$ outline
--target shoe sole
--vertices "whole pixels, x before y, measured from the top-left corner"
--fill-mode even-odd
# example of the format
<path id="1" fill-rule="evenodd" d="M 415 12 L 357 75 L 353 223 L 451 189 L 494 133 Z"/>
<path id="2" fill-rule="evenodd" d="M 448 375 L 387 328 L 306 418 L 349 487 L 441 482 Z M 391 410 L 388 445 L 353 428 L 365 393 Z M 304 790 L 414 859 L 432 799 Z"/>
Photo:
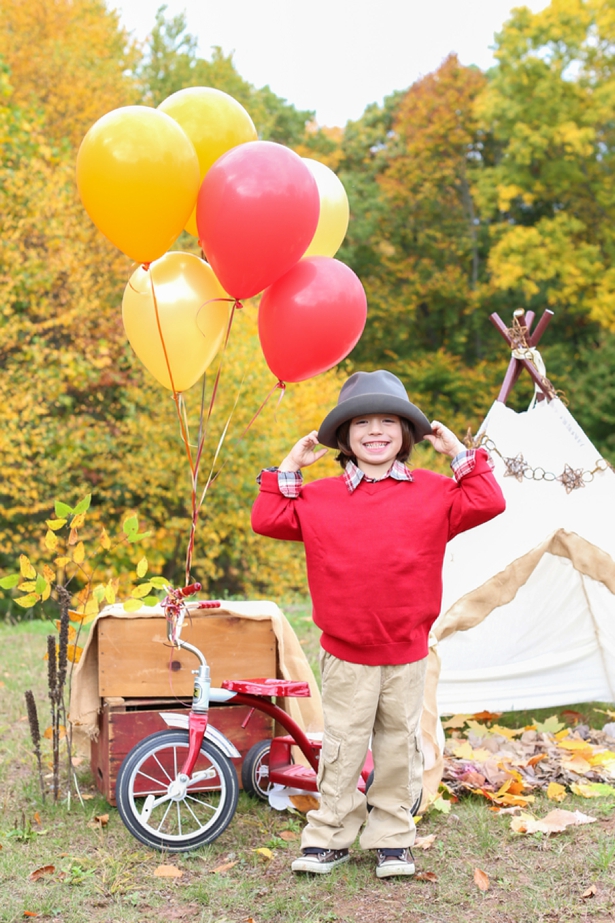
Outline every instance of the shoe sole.
<path id="1" fill-rule="evenodd" d="M 326 863 L 309 862 L 307 858 L 299 858 L 294 860 L 291 865 L 292 872 L 304 872 L 318 874 L 326 874 L 330 872 L 335 868 L 349 861 L 350 857 L 349 855 L 340 859 Z"/>
<path id="2" fill-rule="evenodd" d="M 379 878 L 384 878 L 398 876 L 411 876 L 415 874 L 415 865 L 411 863 L 395 863 L 389 862 L 382 866 L 378 866 L 376 869 L 376 876 Z"/>

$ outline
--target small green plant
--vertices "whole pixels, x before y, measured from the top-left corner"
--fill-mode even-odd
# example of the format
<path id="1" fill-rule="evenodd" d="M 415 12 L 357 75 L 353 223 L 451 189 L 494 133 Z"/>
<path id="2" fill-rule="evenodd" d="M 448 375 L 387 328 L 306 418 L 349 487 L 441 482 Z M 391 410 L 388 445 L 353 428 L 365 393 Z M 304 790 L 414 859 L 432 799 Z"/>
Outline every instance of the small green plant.
<path id="1" fill-rule="evenodd" d="M 119 578 L 106 574 L 106 579 L 100 579 L 108 552 L 121 545 L 130 546 L 149 537 L 150 532 L 139 532 L 138 518 L 134 513 L 125 518 L 120 536 L 113 542 L 103 524 L 88 534 L 86 523 L 92 497 L 89 493 L 73 507 L 63 501 L 55 500 L 53 516 L 45 521 L 47 529 L 42 543 L 51 557 L 35 566 L 26 554 L 19 556 L 19 571 L 0 577 L 0 589 L 17 591 L 14 602 L 25 610 L 50 602 L 61 616 L 54 620 L 57 634 L 47 636 L 47 680 L 51 717 L 51 723 L 41 735 L 37 708 L 32 691 L 28 690 L 25 695 L 33 747 L 37 762 L 43 800 L 45 795 L 42 767 L 41 739 L 50 739 L 52 752 L 52 791 L 54 802 L 60 798 L 60 752 L 62 739 L 66 744 L 66 792 L 69 803 L 72 785 L 78 793 L 77 781 L 72 768 L 72 735 L 67 716 L 67 705 L 74 666 L 79 660 L 83 650 L 79 643 L 83 628 L 95 619 L 102 605 L 115 603 L 120 583 Z M 152 606 L 160 602 L 156 592 L 165 590 L 167 584 L 163 577 L 152 577 L 144 582 L 126 589 L 128 598 L 124 605 L 128 612 L 145 605 Z M 142 556 L 136 565 L 137 578 L 144 578 L 149 566 L 146 558 Z"/>
<path id="2" fill-rule="evenodd" d="M 599 845 L 596 853 L 592 860 L 592 867 L 598 871 L 607 871 L 615 859 L 615 841 L 609 841 L 603 840 Z"/>

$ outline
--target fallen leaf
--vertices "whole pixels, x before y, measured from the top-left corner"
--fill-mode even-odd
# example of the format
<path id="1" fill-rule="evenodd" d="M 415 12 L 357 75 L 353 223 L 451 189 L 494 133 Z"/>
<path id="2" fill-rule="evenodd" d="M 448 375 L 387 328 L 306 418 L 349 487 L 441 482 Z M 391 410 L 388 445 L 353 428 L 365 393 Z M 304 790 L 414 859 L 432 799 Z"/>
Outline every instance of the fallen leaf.
<path id="1" fill-rule="evenodd" d="M 429 807 L 441 813 L 446 814 L 450 813 L 451 809 L 451 801 L 445 800 L 442 796 L 438 796 L 429 806 Z"/>
<path id="2" fill-rule="evenodd" d="M 542 819 L 533 818 L 532 815 L 522 813 L 519 817 L 515 817 L 511 822 L 511 828 L 514 832 L 522 834 L 530 834 L 538 832 L 550 834 L 562 832 L 569 826 L 581 825 L 595 822 L 597 820 L 577 810 L 573 812 L 562 809 L 554 809 Z"/>
<path id="3" fill-rule="evenodd" d="M 429 872 L 420 872 L 416 873 L 414 877 L 416 880 L 423 881 L 437 882 L 438 880 L 436 873 L 427 871 Z"/>
<path id="4" fill-rule="evenodd" d="M 317 810 L 320 806 L 320 800 L 311 795 L 290 795 L 289 797 L 291 802 L 296 809 L 302 813 L 306 813 L 311 810 Z"/>
<path id="5" fill-rule="evenodd" d="M 571 720 L 577 723 L 581 720 L 582 716 L 580 712 L 570 709 L 564 709 L 561 713 L 567 720 Z"/>
<path id="6" fill-rule="evenodd" d="M 24 911 L 23 914 L 24 917 L 32 918 L 33 917 L 37 917 L 39 913 L 28 911 Z"/>
<path id="7" fill-rule="evenodd" d="M 259 854 L 268 860 L 273 859 L 274 855 L 271 849 L 264 847 L 260 847 L 253 850 L 255 852 Z"/>
<path id="8" fill-rule="evenodd" d="M 567 771 L 572 772 L 578 775 L 583 775 L 590 771 L 591 771 L 591 765 L 585 758 L 576 753 L 572 760 L 562 760 L 561 767 Z"/>
<path id="9" fill-rule="evenodd" d="M 545 720 L 544 722 L 540 722 L 533 718 L 532 719 L 533 726 L 538 732 L 555 734 L 564 728 L 563 722 L 558 722 L 557 715 L 553 715 Z"/>
<path id="10" fill-rule="evenodd" d="M 459 714 L 452 717 L 446 721 L 442 723 L 443 729 L 457 729 L 463 727 L 470 715 Z"/>
<path id="11" fill-rule="evenodd" d="M 90 800 L 94 799 L 95 795 L 88 793 L 83 793 L 81 794 L 82 800 Z"/>
<path id="12" fill-rule="evenodd" d="M 53 737 L 53 727 L 49 726 L 43 733 L 43 737 L 51 740 Z M 66 735 L 66 728 L 62 725 L 60 725 L 58 731 L 59 735 L 59 739 L 64 739 Z"/>
<path id="13" fill-rule="evenodd" d="M 567 794 L 565 786 L 555 782 L 550 782 L 547 788 L 547 796 L 549 800 L 560 802 L 566 798 Z"/>
<path id="14" fill-rule="evenodd" d="M 489 729 L 484 725 L 474 720 L 470 719 L 466 722 L 468 728 L 472 733 L 474 737 L 479 738 L 485 737 L 489 735 Z"/>
<path id="15" fill-rule="evenodd" d="M 109 819 L 109 814 L 105 814 L 101 815 L 95 816 L 92 820 L 88 822 L 87 826 L 94 829 L 100 829 L 107 826 Z"/>
<path id="16" fill-rule="evenodd" d="M 593 755 L 593 747 L 584 740 L 567 738 L 558 741 L 558 747 L 572 751 L 580 751 L 584 755 L 586 754 Z"/>
<path id="17" fill-rule="evenodd" d="M 183 871 L 176 867 L 171 865 L 161 865 L 155 869 L 154 876 L 158 877 L 169 878 L 178 878 L 183 876 Z"/>
<path id="18" fill-rule="evenodd" d="M 46 865 L 41 867 L 40 867 L 32 872 L 28 878 L 32 881 L 36 881 L 43 877 L 43 876 L 53 874 L 55 871 L 55 865 Z"/>
<path id="19" fill-rule="evenodd" d="M 433 844 L 436 838 L 436 834 L 431 834 L 421 837 L 417 837 L 414 843 L 414 848 L 426 850 L 430 848 Z"/>
<path id="20" fill-rule="evenodd" d="M 483 711 L 472 715 L 473 719 L 477 721 L 492 721 L 497 719 L 501 717 L 502 713 L 494 713 L 487 711 Z"/>
<path id="21" fill-rule="evenodd" d="M 285 830 L 280 833 L 280 838 L 286 841 L 293 841 L 298 839 L 299 835 L 294 832 L 289 830 Z"/>
<path id="22" fill-rule="evenodd" d="M 593 798 L 600 797 L 615 796 L 615 787 L 605 783 L 572 783 L 570 787 L 573 793 L 586 798 Z"/>
<path id="23" fill-rule="evenodd" d="M 581 898 L 584 899 L 591 898 L 597 894 L 597 889 L 596 885 L 591 885 L 586 891 L 581 894 Z"/>
<path id="24" fill-rule="evenodd" d="M 476 868 L 474 874 L 474 881 L 478 888 L 483 892 L 489 890 L 490 887 L 490 883 L 488 875 L 480 869 Z"/>
<path id="25" fill-rule="evenodd" d="M 238 860 L 234 860 L 223 864 L 211 870 L 211 874 L 220 874 L 226 872 L 238 863 Z"/>
<path id="26" fill-rule="evenodd" d="M 498 735 L 506 738 L 510 740 L 523 733 L 523 729 L 511 729 L 498 725 L 493 725 L 490 732 L 494 735 Z"/>
<path id="27" fill-rule="evenodd" d="M 34 813 L 33 819 L 35 823 L 39 825 L 41 824 L 41 820 L 39 812 L 38 811 Z"/>

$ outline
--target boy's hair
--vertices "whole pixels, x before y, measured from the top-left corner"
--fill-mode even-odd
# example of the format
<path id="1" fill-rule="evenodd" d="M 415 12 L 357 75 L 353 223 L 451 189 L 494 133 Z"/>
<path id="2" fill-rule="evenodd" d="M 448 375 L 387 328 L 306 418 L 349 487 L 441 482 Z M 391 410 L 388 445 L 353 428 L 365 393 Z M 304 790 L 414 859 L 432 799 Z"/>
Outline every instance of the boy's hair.
<path id="1" fill-rule="evenodd" d="M 350 447 L 349 440 L 349 433 L 351 420 L 347 420 L 336 430 L 336 435 L 339 452 L 335 459 L 344 470 L 350 460 L 356 465 L 357 460 Z M 400 422 L 402 434 L 402 444 L 399 452 L 395 458 L 401 462 L 406 462 L 410 455 L 413 449 L 415 441 L 413 428 L 409 421 L 400 416 Z"/>

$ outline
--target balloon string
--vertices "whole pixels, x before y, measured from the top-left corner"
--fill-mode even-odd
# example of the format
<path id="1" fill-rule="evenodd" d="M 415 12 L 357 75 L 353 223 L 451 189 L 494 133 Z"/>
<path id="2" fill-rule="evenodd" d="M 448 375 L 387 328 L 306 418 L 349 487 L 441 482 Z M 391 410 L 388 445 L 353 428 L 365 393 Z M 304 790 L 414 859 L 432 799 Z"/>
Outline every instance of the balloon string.
<path id="1" fill-rule="evenodd" d="M 193 462 L 186 422 L 183 417 L 181 396 L 175 388 L 171 366 L 162 329 L 155 289 L 152 269 L 148 268 L 156 321 L 170 381 L 175 406 L 180 426 L 180 431 L 186 452 L 191 474 L 192 488 L 191 497 L 192 520 L 195 524 L 195 512 L 197 505 L 197 496 L 195 482 L 195 466 Z M 186 585 L 190 584 L 190 567 L 192 554 L 186 562 Z"/>
<path id="2" fill-rule="evenodd" d="M 243 308 L 242 303 L 236 299 L 216 298 L 208 301 L 201 305 L 197 314 L 197 326 L 198 324 L 198 314 L 203 307 L 212 302 L 219 301 L 232 301 L 232 308 L 230 314 L 222 350 L 210 401 L 206 421 L 204 427 L 202 417 L 203 409 L 201 409 L 201 413 L 199 433 L 199 442 L 197 450 L 196 462 L 197 474 L 209 424 L 217 394 L 223 363 L 225 356 L 233 322 L 235 311 Z"/>
<path id="3" fill-rule="evenodd" d="M 239 444 L 245 437 L 269 401 L 276 390 L 280 389 L 281 393 L 275 411 L 277 414 L 286 390 L 286 384 L 279 379 L 269 392 L 254 415 L 237 440 L 235 444 Z M 216 473 L 212 477 L 213 467 L 213 463 L 208 481 L 202 495 L 200 503 L 202 504 L 208 489 L 216 480 L 228 463 L 228 458 L 220 467 Z M 230 420 L 230 416 L 223 435 L 224 439 Z M 236 406 L 239 397 L 239 393 L 235 405 Z M 214 465 L 216 459 L 214 457 Z"/>
<path id="4" fill-rule="evenodd" d="M 204 413 L 204 391 L 202 395 L 201 406 L 199 421 L 199 435 L 194 465 L 191 469 L 192 473 L 192 511 L 190 532 L 186 556 L 186 586 L 190 581 L 190 572 L 194 550 L 198 517 L 206 491 L 198 503 L 198 476 L 208 429 L 218 390 L 222 368 L 230 336 L 235 311 L 242 309 L 243 305 L 237 299 L 223 298 L 215 298 L 205 302 L 200 306 L 199 311 L 209 303 L 220 301 L 227 301 L 232 302 L 232 308 L 230 314 L 222 350 L 205 423 L 203 419 Z M 222 438 L 215 453 L 216 459 L 231 419 L 228 419 Z"/>
<path id="5" fill-rule="evenodd" d="M 205 486 L 203 490 L 199 504 L 199 512 L 204 501 L 210 485 L 217 475 L 214 478 L 213 472 L 221 449 L 226 437 L 231 420 L 237 407 L 245 379 L 242 380 L 238 389 L 235 401 L 220 438 L 212 462 L 208 478 Z M 221 469 L 226 465 L 226 461 Z"/>

